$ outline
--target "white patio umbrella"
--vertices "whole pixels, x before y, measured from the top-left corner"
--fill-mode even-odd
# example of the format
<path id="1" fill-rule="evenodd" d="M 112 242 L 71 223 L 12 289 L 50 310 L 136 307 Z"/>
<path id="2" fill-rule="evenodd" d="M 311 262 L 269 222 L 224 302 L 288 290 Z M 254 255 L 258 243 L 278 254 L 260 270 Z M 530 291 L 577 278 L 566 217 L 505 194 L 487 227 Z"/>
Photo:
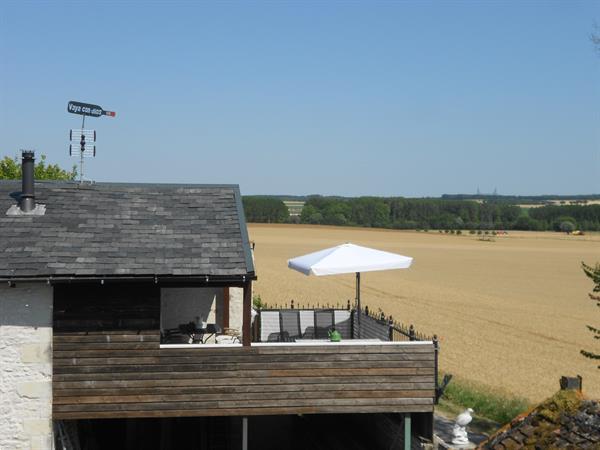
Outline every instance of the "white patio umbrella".
<path id="1" fill-rule="evenodd" d="M 304 274 L 320 276 L 350 273 L 356 273 L 356 296 L 358 315 L 358 334 L 360 338 L 360 273 L 364 272 L 397 269 L 407 269 L 412 263 L 414 258 L 347 243 L 341 245 L 301 256 L 288 260 L 288 267 Z"/>

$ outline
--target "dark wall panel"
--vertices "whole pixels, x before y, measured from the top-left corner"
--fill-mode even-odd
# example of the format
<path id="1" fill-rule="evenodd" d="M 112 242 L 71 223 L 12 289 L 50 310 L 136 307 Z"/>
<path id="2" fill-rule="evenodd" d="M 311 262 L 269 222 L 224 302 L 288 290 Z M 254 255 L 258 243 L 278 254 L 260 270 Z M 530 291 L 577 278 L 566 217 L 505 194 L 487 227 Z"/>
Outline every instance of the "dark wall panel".
<path id="1" fill-rule="evenodd" d="M 160 290 L 157 286 L 149 285 L 98 285 L 58 285 L 54 287 L 54 330 L 58 332 L 72 330 L 88 331 L 101 330 L 114 330 L 159 329 L 160 323 Z"/>

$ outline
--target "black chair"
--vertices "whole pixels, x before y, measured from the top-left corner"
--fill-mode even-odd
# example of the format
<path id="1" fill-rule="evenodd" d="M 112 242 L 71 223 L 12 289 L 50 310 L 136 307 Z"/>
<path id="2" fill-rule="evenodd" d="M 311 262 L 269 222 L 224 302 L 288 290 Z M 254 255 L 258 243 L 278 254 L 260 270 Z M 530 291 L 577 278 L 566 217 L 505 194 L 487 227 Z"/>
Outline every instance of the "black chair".
<path id="1" fill-rule="evenodd" d="M 190 336 L 181 332 L 180 328 L 176 328 L 172 329 L 166 329 L 161 332 L 161 344 L 182 344 L 189 343 Z"/>
<path id="2" fill-rule="evenodd" d="M 281 340 L 281 333 L 279 332 L 275 332 L 277 333 L 270 333 L 267 338 L 266 342 L 280 342 Z"/>
<path id="3" fill-rule="evenodd" d="M 329 332 L 334 326 L 334 310 L 315 310 L 315 339 L 327 339 L 329 336 Z"/>
<path id="4" fill-rule="evenodd" d="M 280 311 L 280 321 L 281 337 L 281 341 L 286 342 L 293 342 L 297 339 L 302 337 L 300 327 L 300 316 L 298 310 L 291 310 L 287 311 Z"/>

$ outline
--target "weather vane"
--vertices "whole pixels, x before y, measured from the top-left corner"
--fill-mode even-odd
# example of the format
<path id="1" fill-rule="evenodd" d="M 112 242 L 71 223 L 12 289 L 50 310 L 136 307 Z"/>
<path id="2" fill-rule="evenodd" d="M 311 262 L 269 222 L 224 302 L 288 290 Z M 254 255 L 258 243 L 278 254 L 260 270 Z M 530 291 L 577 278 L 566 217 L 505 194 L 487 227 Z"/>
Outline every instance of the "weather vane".
<path id="1" fill-rule="evenodd" d="M 84 157 L 95 157 L 96 153 L 96 149 L 95 145 L 96 139 L 96 130 L 85 130 L 85 116 L 96 117 L 104 116 L 115 117 L 116 113 L 112 111 L 107 111 L 98 105 L 83 103 L 75 101 L 69 101 L 67 108 L 67 112 L 75 114 L 82 115 L 82 124 L 80 130 L 70 129 L 70 137 L 69 154 L 72 156 L 77 156 L 77 150 L 74 150 L 74 143 L 76 149 L 79 144 L 80 168 L 80 183 L 83 183 L 84 177 Z"/>

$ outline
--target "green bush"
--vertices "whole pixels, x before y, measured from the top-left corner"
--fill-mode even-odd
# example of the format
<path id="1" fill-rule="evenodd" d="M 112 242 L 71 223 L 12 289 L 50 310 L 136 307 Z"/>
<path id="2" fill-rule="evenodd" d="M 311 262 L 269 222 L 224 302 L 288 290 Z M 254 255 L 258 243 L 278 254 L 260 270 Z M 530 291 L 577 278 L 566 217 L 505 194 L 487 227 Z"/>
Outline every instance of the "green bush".
<path id="1" fill-rule="evenodd" d="M 457 230 L 456 233 L 457 235 L 461 235 L 462 233 L 462 231 L 461 230 Z"/>
<path id="2" fill-rule="evenodd" d="M 266 308 L 266 303 L 263 302 L 261 298 L 260 294 L 255 294 L 253 297 L 253 305 L 254 309 L 259 310 L 263 308 Z"/>

